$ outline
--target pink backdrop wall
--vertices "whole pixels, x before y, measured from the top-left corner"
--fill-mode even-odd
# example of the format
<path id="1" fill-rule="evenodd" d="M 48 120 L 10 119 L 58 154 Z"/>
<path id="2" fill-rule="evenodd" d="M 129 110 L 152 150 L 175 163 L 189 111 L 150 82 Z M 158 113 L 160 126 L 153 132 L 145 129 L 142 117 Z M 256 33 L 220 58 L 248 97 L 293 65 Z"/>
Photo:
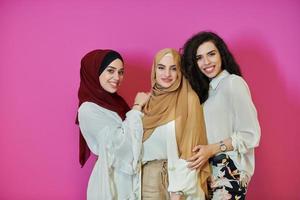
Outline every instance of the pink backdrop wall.
<path id="1" fill-rule="evenodd" d="M 299 77 L 300 49 L 300 2 L 296 0 L 263 1 L 259 0 L 243 1 L 238 0 L 218 1 L 171 1 L 167 2 L 140 1 L 32 1 L 1 0 L 0 5 L 0 151 L 0 200 L 28 199 L 33 200 L 85 200 L 86 185 L 94 160 L 90 160 L 82 170 L 78 162 L 78 129 L 74 123 L 77 105 L 77 92 L 79 81 L 80 58 L 87 52 L 96 48 L 111 48 L 120 51 L 126 59 L 126 79 L 121 91 L 130 104 L 136 92 L 140 90 L 148 90 L 150 67 L 154 53 L 164 47 L 180 48 L 188 37 L 201 30 L 212 30 L 220 34 L 228 44 L 241 66 L 245 77 L 251 89 L 253 98 L 258 110 L 262 131 L 262 140 L 256 154 L 256 172 L 250 185 L 248 199 L 300 199 L 299 184 L 300 157 L 299 147 L 300 83 Z"/>

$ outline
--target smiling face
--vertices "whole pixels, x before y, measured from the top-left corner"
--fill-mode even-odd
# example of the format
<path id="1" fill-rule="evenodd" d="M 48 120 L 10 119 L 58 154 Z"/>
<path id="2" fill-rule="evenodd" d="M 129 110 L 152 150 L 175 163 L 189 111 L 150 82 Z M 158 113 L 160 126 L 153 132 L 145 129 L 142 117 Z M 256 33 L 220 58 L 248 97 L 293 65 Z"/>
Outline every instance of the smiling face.
<path id="1" fill-rule="evenodd" d="M 202 73 L 208 77 L 209 78 L 213 78 L 219 74 L 222 70 L 221 65 L 222 65 L 222 61 L 221 56 L 219 51 L 213 42 L 209 41 L 203 43 L 198 47 L 196 55 L 196 58 L 198 66 Z"/>
<path id="2" fill-rule="evenodd" d="M 120 59 L 116 59 L 110 63 L 101 74 L 99 77 L 99 81 L 102 88 L 106 91 L 110 93 L 116 93 L 123 79 L 124 73 L 124 68 L 123 63 Z"/>
<path id="3" fill-rule="evenodd" d="M 169 54 L 164 55 L 157 63 L 155 67 L 155 73 L 156 83 L 161 86 L 161 87 L 166 88 L 170 87 L 176 80 L 178 75 L 177 74 L 177 67 L 172 54 L 171 53 L 167 53 Z"/>

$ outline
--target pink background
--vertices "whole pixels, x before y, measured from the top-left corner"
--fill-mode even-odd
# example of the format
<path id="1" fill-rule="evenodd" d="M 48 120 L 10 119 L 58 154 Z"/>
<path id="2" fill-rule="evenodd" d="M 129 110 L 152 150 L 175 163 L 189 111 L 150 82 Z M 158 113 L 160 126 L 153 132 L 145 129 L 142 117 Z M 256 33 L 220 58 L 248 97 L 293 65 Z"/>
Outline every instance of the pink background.
<path id="1" fill-rule="evenodd" d="M 216 0 L 204 1 L 137 1 L 30 1 L 5 0 L 0 2 L 0 122 L 0 200 L 28 199 L 33 200 L 84 200 L 88 178 L 91 171 L 94 159 L 89 160 L 88 164 L 81 170 L 78 160 L 78 129 L 74 122 L 78 103 L 77 94 L 79 79 L 80 60 L 85 53 L 96 48 L 111 48 L 120 51 L 126 60 L 126 79 L 120 92 L 131 104 L 136 92 L 149 89 L 150 66 L 155 52 L 162 48 L 169 47 L 180 48 L 191 35 L 201 30 L 212 30 L 220 34 L 228 44 L 241 66 L 252 93 L 259 115 L 262 131 L 261 143 L 256 152 L 256 171 L 249 188 L 248 199 L 300 199 L 299 184 L 300 158 L 299 154 L 300 140 L 299 130 L 300 114 L 300 66 L 300 36 L 300 2 L 296 0 L 263 1 L 259 0 L 244 1 L 236 0 L 220 1 Z"/>

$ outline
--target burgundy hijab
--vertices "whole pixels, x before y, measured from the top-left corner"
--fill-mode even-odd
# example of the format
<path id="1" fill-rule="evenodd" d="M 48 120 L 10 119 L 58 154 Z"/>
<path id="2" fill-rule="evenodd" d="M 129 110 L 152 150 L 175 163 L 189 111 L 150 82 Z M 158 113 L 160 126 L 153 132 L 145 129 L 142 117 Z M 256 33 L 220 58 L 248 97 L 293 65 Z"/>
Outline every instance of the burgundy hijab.
<path id="1" fill-rule="evenodd" d="M 85 101 L 92 102 L 100 106 L 115 112 L 124 120 L 126 112 L 129 111 L 129 107 L 123 98 L 116 93 L 110 93 L 104 90 L 101 86 L 99 80 L 99 76 L 107 66 L 103 66 L 102 62 L 103 63 L 107 63 L 107 59 L 111 59 L 111 56 L 107 56 L 112 53 L 116 55 L 120 55 L 116 52 L 111 50 L 93 50 L 85 55 L 81 60 L 80 79 L 80 86 L 78 92 L 79 103 L 78 108 Z M 87 145 L 87 144 L 82 135 L 79 129 L 80 133 L 79 160 L 82 168 L 90 155 L 90 150 Z M 79 124 L 77 114 L 76 124 Z M 101 65 L 101 70 L 99 69 Z M 120 58 L 122 60 L 121 55 Z M 106 64 L 109 65 L 110 63 Z"/>

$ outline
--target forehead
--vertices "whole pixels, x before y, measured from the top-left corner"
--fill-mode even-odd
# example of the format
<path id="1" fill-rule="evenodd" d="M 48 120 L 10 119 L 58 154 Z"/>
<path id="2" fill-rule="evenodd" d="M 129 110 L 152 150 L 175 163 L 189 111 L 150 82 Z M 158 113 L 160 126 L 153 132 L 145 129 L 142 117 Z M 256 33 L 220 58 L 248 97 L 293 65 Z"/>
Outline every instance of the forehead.
<path id="1" fill-rule="evenodd" d="M 205 42 L 200 45 L 199 46 L 197 50 L 197 55 L 204 54 L 213 50 L 217 50 L 217 49 L 214 43 L 210 41 L 206 41 L 208 42 Z"/>
<path id="2" fill-rule="evenodd" d="M 120 59 L 116 59 L 112 61 L 108 66 L 108 68 L 110 68 L 123 69 L 124 67 L 123 68 L 123 63 Z"/>
<path id="3" fill-rule="evenodd" d="M 172 54 L 170 53 L 168 53 L 162 57 L 158 62 L 158 64 L 162 64 L 167 63 L 165 64 L 174 63 L 174 58 Z"/>

